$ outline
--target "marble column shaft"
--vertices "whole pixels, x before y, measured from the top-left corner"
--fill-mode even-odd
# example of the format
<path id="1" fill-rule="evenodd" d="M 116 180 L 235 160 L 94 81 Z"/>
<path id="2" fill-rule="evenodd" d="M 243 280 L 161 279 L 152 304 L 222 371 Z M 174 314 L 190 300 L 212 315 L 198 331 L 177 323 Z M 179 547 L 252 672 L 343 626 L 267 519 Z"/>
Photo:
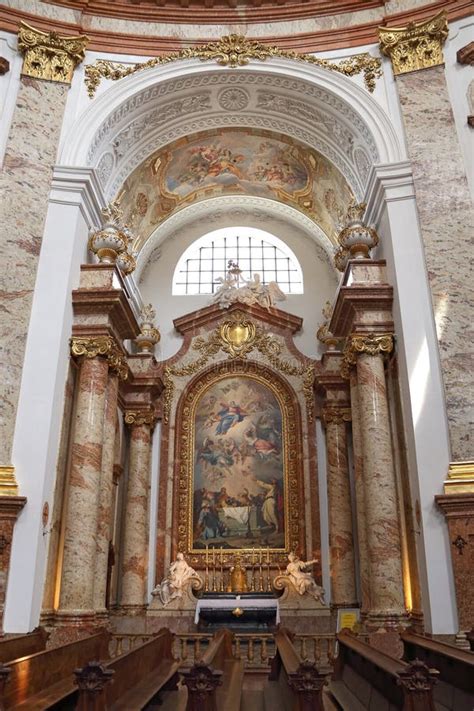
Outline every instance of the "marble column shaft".
<path id="1" fill-rule="evenodd" d="M 55 163 L 65 105 L 69 85 L 45 81 L 22 76 L 7 143 L 3 166 L 0 172 L 0 259 L 2 266 L 0 282 L 0 396 L 2 415 L 0 419 L 0 465 L 10 465 L 11 453 L 25 348 L 33 295 L 51 184 L 52 168 Z"/>
<path id="2" fill-rule="evenodd" d="M 474 385 L 473 320 L 470 306 L 474 301 L 474 289 L 472 277 L 472 260 L 468 257 L 472 253 L 474 229 L 472 205 L 443 65 L 417 71 L 399 75 L 396 79 L 407 140 L 408 151 L 412 164 L 416 198 L 439 344 L 441 364 L 445 388 L 447 412 L 453 461 L 465 461 L 474 459 L 472 432 L 472 393 Z"/>
<path id="3" fill-rule="evenodd" d="M 152 430 L 150 424 L 131 424 L 129 455 L 128 479 L 126 491 L 122 563 L 121 603 L 123 607 L 139 609 L 144 607 L 146 594 L 148 562 L 148 507 L 151 452 L 151 434 Z"/>
<path id="4" fill-rule="evenodd" d="M 357 539 L 358 543 L 360 587 L 361 595 L 361 611 L 362 615 L 366 614 L 370 607 L 370 584 L 369 557 L 367 545 L 367 537 L 363 461 L 363 452 L 358 387 L 356 370 L 351 368 L 350 379 L 351 413 L 352 423 L 352 442 L 354 473 L 354 483 Z"/>
<path id="5" fill-rule="evenodd" d="M 335 606 L 354 606 L 357 602 L 355 575 L 354 548 L 351 495 L 348 464 L 346 423 L 343 419 L 343 412 L 339 409 L 333 410 L 329 409 L 324 412 L 326 427 L 327 469 L 329 522 L 330 563 L 331 569 L 331 604 Z"/>
<path id="6" fill-rule="evenodd" d="M 106 597 L 109 548 L 112 533 L 114 493 L 113 473 L 114 465 L 118 391 L 118 377 L 116 373 L 110 372 L 108 380 L 106 396 L 102 460 L 100 483 L 99 504 L 96 549 L 96 568 L 94 586 L 94 606 L 96 611 L 104 612 L 106 605 Z"/>
<path id="7" fill-rule="evenodd" d="M 69 485 L 67 496 L 67 508 L 59 612 L 92 614 L 94 610 L 94 580 L 96 572 L 96 545 L 99 508 L 99 499 L 103 450 L 104 421 L 108 376 L 108 362 L 99 356 L 94 358 L 84 358 L 80 364 L 72 446 Z"/>
<path id="8" fill-rule="evenodd" d="M 392 621 L 405 614 L 402 572 L 399 519 L 385 376 L 383 356 L 360 353 L 357 357 L 357 371 L 362 439 L 367 540 L 370 564 L 370 593 L 371 605 L 368 618 L 374 621 Z"/>

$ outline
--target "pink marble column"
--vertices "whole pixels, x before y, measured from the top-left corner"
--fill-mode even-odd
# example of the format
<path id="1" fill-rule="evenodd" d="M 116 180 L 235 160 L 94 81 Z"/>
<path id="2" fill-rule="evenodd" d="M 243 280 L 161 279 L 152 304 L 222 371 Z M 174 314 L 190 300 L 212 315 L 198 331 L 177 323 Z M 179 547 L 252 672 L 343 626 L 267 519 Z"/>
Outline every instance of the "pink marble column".
<path id="1" fill-rule="evenodd" d="M 122 557 L 121 607 L 132 613 L 139 613 L 145 609 L 148 565 L 148 509 L 152 431 L 154 423 L 154 415 L 150 412 L 128 411 L 125 415 L 125 421 L 130 427 L 130 436 L 128 478 L 126 490 L 124 529 Z"/>
<path id="2" fill-rule="evenodd" d="M 78 617 L 85 618 L 94 616 L 94 581 L 96 570 L 96 544 L 99 504 L 100 480 L 103 451 L 103 434 L 108 372 L 108 361 L 101 357 L 85 357 L 80 363 L 74 424 L 69 483 L 67 495 L 67 507 L 59 609 L 59 616 L 71 618 Z"/>
<path id="3" fill-rule="evenodd" d="M 363 618 L 370 608 L 369 555 L 368 557 L 364 486 L 363 465 L 363 454 L 358 387 L 356 370 L 352 368 L 350 375 L 351 416 L 352 420 L 352 443 L 354 474 L 355 505 L 356 513 L 356 527 L 357 534 L 361 603 L 361 614 Z"/>
<path id="4" fill-rule="evenodd" d="M 392 340 L 390 336 L 375 337 L 355 336 L 352 340 L 352 348 L 357 354 L 357 370 L 363 455 L 366 525 L 370 568 L 370 610 L 367 617 L 369 624 L 380 625 L 398 623 L 405 617 L 399 519 L 384 366 L 383 353 L 392 350 Z"/>
<path id="5" fill-rule="evenodd" d="M 98 519 L 96 547 L 96 565 L 94 585 L 94 607 L 97 613 L 102 615 L 106 614 L 106 598 L 109 550 L 111 540 L 113 520 L 113 506 L 114 490 L 113 475 L 115 451 L 115 440 L 117 413 L 118 385 L 118 376 L 111 371 L 108 381 L 106 396 L 102 460 L 100 483 Z"/>
<path id="6" fill-rule="evenodd" d="M 353 534 L 351 496 L 348 464 L 346 423 L 350 418 L 350 411 L 344 408 L 327 406 L 323 412 L 323 419 L 326 429 L 328 505 L 329 511 L 329 534 L 331 578 L 331 606 L 336 607 L 352 607 L 357 604 L 357 597 L 355 579 L 354 545 Z"/>

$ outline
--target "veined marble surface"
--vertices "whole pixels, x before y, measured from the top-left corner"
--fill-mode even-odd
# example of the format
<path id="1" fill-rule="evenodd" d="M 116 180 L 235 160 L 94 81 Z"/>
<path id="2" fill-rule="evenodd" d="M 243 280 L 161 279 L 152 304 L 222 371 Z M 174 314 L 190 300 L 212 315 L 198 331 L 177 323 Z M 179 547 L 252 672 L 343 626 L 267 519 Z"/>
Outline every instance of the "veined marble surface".
<path id="1" fill-rule="evenodd" d="M 46 216 L 52 171 L 55 160 L 68 88 L 67 84 L 55 83 L 22 77 L 0 177 L 0 256 L 2 267 L 0 290 L 0 397 L 2 404 L 2 414 L 0 424 L 0 464 L 9 465 L 24 354 L 34 287 Z"/>
<path id="2" fill-rule="evenodd" d="M 444 67 L 440 66 L 396 77 L 406 131 L 409 154 L 412 161 L 416 195 L 439 345 L 445 391 L 453 460 L 469 460 L 474 458 L 472 438 L 473 424 L 474 361 L 473 341 L 474 333 L 472 310 L 474 302 L 474 290 L 472 276 L 472 252 L 474 241 L 473 210 L 445 79 Z"/>

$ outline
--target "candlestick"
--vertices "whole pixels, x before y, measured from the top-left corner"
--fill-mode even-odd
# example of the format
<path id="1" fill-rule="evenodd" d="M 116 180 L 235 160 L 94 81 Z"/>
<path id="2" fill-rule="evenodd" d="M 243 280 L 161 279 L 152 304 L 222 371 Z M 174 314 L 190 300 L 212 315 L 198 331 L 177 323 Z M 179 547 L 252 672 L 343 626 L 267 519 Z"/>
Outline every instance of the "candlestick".
<path id="1" fill-rule="evenodd" d="M 221 578 L 220 585 L 220 591 L 224 593 L 224 585 L 223 566 L 223 550 L 221 546 L 220 555 L 220 574 Z"/>
<path id="2" fill-rule="evenodd" d="M 262 548 L 260 548 L 259 551 L 259 562 L 261 566 L 262 563 Z"/>
<path id="3" fill-rule="evenodd" d="M 267 548 L 267 564 L 271 563 L 270 562 L 270 550 L 268 546 Z"/>

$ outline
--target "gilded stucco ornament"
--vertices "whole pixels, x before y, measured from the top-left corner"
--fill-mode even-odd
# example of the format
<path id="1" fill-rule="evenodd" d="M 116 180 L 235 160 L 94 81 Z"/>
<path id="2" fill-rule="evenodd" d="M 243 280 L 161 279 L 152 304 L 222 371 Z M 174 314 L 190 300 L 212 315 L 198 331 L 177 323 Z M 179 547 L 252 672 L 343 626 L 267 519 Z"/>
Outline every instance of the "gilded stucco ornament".
<path id="1" fill-rule="evenodd" d="M 93 64 L 85 66 L 85 82 L 90 98 L 94 96 L 102 78 L 115 81 L 140 71 L 159 65 L 176 61 L 196 58 L 202 61 L 214 61 L 223 66 L 234 68 L 247 65 L 250 60 L 264 61 L 270 58 L 285 58 L 308 63 L 349 76 L 363 74 L 366 87 L 371 92 L 375 91 L 375 79 L 381 76 L 381 60 L 366 53 L 352 56 L 337 63 L 309 54 L 303 54 L 250 40 L 241 35 L 233 34 L 223 37 L 219 40 L 205 45 L 183 49 L 168 55 L 161 55 L 144 62 L 128 66 L 106 60 L 98 60 Z"/>
<path id="2" fill-rule="evenodd" d="M 313 391 L 314 377 L 314 365 L 308 364 L 295 365 L 281 358 L 281 345 L 275 337 L 258 326 L 242 312 L 236 310 L 229 318 L 221 322 L 217 326 L 206 338 L 200 337 L 196 338 L 191 349 L 202 353 L 197 359 L 181 366 L 165 366 L 164 373 L 163 420 L 168 423 L 172 405 L 174 390 L 174 377 L 183 377 L 193 375 L 203 368 L 212 357 L 221 351 L 228 354 L 229 359 L 244 358 L 250 353 L 255 350 L 267 358 L 270 364 L 277 370 L 288 376 L 294 376 L 302 379 L 303 393 L 305 398 L 308 420 L 312 423 L 314 411 L 314 395 Z"/>
<path id="3" fill-rule="evenodd" d="M 346 407 L 327 406 L 323 408 L 322 415 L 322 420 L 324 425 L 333 424 L 342 424 L 351 421 L 351 409 Z"/>
<path id="4" fill-rule="evenodd" d="M 151 303 L 141 308 L 140 315 L 141 319 L 140 323 L 141 333 L 136 337 L 135 342 L 140 353 L 153 353 L 154 347 L 160 340 L 161 336 L 159 331 L 154 324 L 154 320 L 156 316 L 156 312 Z"/>
<path id="5" fill-rule="evenodd" d="M 31 26 L 24 22 L 20 22 L 20 27 L 18 35 L 18 49 L 24 57 L 22 70 L 22 74 L 35 78 L 57 82 L 70 83 L 76 66 L 84 60 L 86 44 L 90 39 L 86 36 L 64 36 L 54 32 L 45 33 Z"/>
<path id="6" fill-rule="evenodd" d="M 127 410 L 124 414 L 124 422 L 129 426 L 141 426 L 145 425 L 150 427 L 153 429 L 156 423 L 156 416 L 154 411 L 148 410 Z"/>
<path id="7" fill-rule="evenodd" d="M 115 371 L 121 380 L 126 380 L 128 377 L 128 367 L 125 355 L 118 346 L 114 338 L 110 336 L 102 335 L 104 336 L 84 337 L 72 337 L 70 341 L 71 355 L 76 358 L 84 357 L 89 359 L 101 356 L 106 358 L 109 365 L 110 369 Z"/>
<path id="8" fill-rule="evenodd" d="M 0 466 L 0 496 L 18 496 L 19 491 L 17 482 L 15 476 L 15 468 L 12 466 Z"/>
<path id="9" fill-rule="evenodd" d="M 349 259 L 366 259 L 370 258 L 370 251 L 378 244 L 379 240 L 377 233 L 374 228 L 368 226 L 363 223 L 363 218 L 366 208 L 366 203 L 356 203 L 354 199 L 347 210 L 346 225 L 340 232 L 337 239 L 340 245 L 340 249 L 335 256 L 335 264 L 339 271 L 344 271 Z"/>
<path id="10" fill-rule="evenodd" d="M 399 75 L 405 73 L 440 65 L 444 63 L 443 46 L 448 35 L 448 27 L 446 10 L 429 19 L 418 23 L 413 22 L 405 27 L 397 28 L 379 27 L 380 51 L 391 59 L 394 74 Z"/>
<path id="11" fill-rule="evenodd" d="M 350 375 L 350 368 L 356 364 L 356 358 L 358 354 L 366 354 L 372 356 L 383 355 L 388 355 L 393 351 L 394 345 L 394 339 L 393 334 L 366 334 L 362 335 L 354 334 L 347 338 L 344 350 L 343 360 L 340 373 L 343 378 L 348 379 Z"/>

